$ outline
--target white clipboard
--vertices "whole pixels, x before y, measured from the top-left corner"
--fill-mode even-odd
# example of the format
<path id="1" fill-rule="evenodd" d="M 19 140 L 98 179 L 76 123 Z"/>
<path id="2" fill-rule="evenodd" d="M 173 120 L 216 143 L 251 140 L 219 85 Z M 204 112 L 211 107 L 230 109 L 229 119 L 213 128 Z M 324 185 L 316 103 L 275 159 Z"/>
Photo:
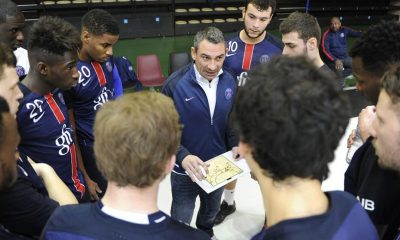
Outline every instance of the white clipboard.
<path id="1" fill-rule="evenodd" d="M 206 178 L 200 181 L 195 177 L 196 182 L 205 192 L 210 193 L 236 179 L 246 174 L 250 173 L 250 170 L 247 164 L 245 159 L 234 160 L 232 154 L 232 150 L 222 154 L 205 162 L 210 163 L 208 168 L 209 172 L 206 176 Z"/>

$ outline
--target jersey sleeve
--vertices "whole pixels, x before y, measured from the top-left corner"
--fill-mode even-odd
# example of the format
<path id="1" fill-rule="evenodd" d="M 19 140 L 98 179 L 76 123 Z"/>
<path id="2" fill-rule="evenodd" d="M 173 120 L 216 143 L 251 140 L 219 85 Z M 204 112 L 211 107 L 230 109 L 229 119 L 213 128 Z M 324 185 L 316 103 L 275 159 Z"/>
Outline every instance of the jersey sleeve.
<path id="1" fill-rule="evenodd" d="M 329 39 L 329 30 L 326 30 L 323 34 L 321 42 L 322 51 L 323 53 L 329 61 L 334 62 L 336 59 L 336 57 L 332 54 L 330 50 Z"/>
<path id="2" fill-rule="evenodd" d="M 346 32 L 347 36 L 352 37 L 360 37 L 362 35 L 362 31 L 358 31 L 348 27 L 344 27 L 344 28 Z"/>
<path id="3" fill-rule="evenodd" d="M 123 95 L 123 91 L 122 80 L 121 80 L 119 72 L 115 64 L 113 70 L 114 88 L 114 99 L 118 98 L 118 97 Z"/>

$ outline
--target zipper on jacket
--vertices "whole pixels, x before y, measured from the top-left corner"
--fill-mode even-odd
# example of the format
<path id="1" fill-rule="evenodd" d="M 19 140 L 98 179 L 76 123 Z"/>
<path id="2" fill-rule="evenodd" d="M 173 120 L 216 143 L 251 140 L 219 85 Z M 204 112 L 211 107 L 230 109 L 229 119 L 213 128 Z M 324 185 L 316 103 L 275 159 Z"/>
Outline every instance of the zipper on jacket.
<path id="1" fill-rule="evenodd" d="M 213 125 L 213 119 L 211 117 L 211 125 Z"/>

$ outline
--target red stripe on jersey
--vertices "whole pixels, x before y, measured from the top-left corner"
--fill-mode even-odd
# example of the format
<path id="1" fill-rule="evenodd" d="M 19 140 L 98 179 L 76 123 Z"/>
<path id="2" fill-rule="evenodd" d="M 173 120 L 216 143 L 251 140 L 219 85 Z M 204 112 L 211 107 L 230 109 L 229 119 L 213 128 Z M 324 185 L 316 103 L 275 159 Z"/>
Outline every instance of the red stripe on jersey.
<path id="1" fill-rule="evenodd" d="M 245 47 L 244 55 L 243 59 L 242 68 L 244 70 L 250 70 L 251 62 L 253 54 L 254 46 L 256 45 L 252 44 L 246 44 Z"/>
<path id="2" fill-rule="evenodd" d="M 51 93 L 49 93 L 44 96 L 51 109 L 59 124 L 61 124 L 65 119 L 64 114 L 63 114 L 55 100 L 54 101 L 53 94 Z"/>
<path id="3" fill-rule="evenodd" d="M 104 74 L 103 70 L 101 66 L 102 65 L 97 62 L 93 62 L 91 63 L 96 73 L 98 80 L 99 83 L 101 87 L 105 85 L 106 85 L 107 81 Z"/>
<path id="4" fill-rule="evenodd" d="M 81 193 L 81 196 L 82 198 L 85 191 L 85 187 L 80 181 L 78 177 L 77 168 L 77 167 L 76 148 L 74 143 L 71 144 L 70 153 L 71 157 L 72 175 L 72 179 L 74 183 L 74 185 L 77 191 Z"/>

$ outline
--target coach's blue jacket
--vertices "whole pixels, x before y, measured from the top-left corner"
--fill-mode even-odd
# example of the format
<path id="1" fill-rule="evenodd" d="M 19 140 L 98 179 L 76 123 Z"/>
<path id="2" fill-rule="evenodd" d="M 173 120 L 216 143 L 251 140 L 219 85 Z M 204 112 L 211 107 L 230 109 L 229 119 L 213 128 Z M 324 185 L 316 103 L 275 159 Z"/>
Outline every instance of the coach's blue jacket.
<path id="1" fill-rule="evenodd" d="M 329 30 L 329 29 L 325 31 L 322 37 L 322 41 L 321 45 L 323 52 L 326 57 L 330 61 L 334 62 L 338 59 L 344 59 L 348 56 L 347 49 L 347 37 L 360 37 L 363 33 L 360 31 L 356 31 L 350 28 L 346 27 L 341 27 L 338 31 L 334 32 Z"/>
<path id="2" fill-rule="evenodd" d="M 211 119 L 208 101 L 205 92 L 197 82 L 195 75 L 194 64 L 190 63 L 174 73 L 167 79 L 163 87 L 162 92 L 173 99 L 178 112 L 180 116 L 180 120 L 183 125 L 183 129 L 181 143 L 177 153 L 176 165 L 174 171 L 181 173 L 185 173 L 181 165 L 182 161 L 186 156 L 191 154 L 197 156 L 204 161 L 208 160 L 231 149 L 232 147 L 237 146 L 237 138 L 229 126 L 229 117 L 236 95 L 237 87 L 236 82 L 232 76 L 228 71 L 224 71 L 219 77 L 217 88 L 216 104 L 213 117 Z"/>

